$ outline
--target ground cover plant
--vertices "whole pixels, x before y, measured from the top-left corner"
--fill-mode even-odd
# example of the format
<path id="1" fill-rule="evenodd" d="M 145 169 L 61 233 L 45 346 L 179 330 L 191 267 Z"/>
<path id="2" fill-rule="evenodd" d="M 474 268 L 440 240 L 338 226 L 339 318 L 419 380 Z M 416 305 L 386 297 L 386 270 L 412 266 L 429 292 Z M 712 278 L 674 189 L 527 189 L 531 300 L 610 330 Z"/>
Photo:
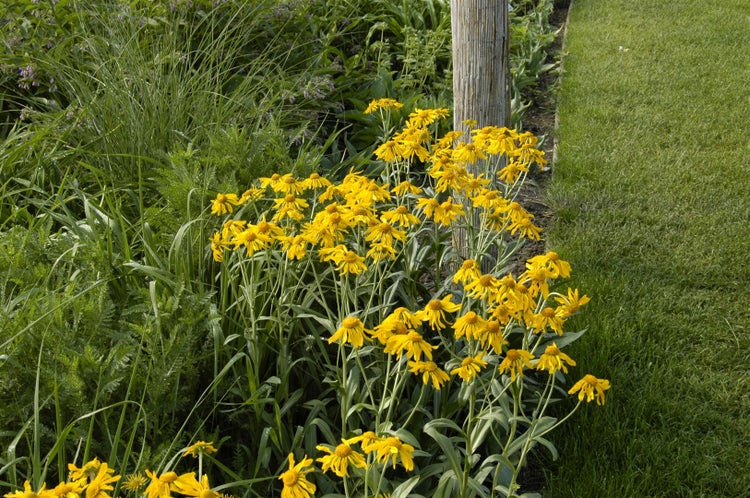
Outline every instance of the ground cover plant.
<path id="1" fill-rule="evenodd" d="M 228 268 L 213 262 L 209 241 L 216 222 L 208 213 L 214 196 L 278 172 L 302 179 L 319 168 L 324 177 L 339 183 L 352 168 L 373 181 L 383 174 L 384 163 L 372 154 L 392 130 L 378 127 L 365 109 L 372 98 L 400 93 L 408 116 L 417 106 L 448 105 L 448 12 L 443 2 L 425 2 L 424 12 L 387 2 L 131 2 L 16 2 L 0 5 L 4 29 L 1 170 L 2 315 L 1 444 L 0 479 L 9 491 L 65 480 L 72 462 L 81 478 L 94 469 L 107 481 L 117 472 L 167 469 L 196 438 L 214 442 L 221 452 L 200 459 L 196 483 L 210 470 L 213 483 L 234 484 L 251 495 L 284 488 L 278 476 L 286 470 L 288 451 L 317 452 L 311 437 L 333 446 L 340 438 L 300 433 L 307 421 L 337 419 L 312 401 L 313 394 L 337 392 L 333 383 L 307 391 L 308 372 L 299 371 L 314 342 L 308 337 L 294 344 L 250 333 L 257 325 L 245 312 L 264 309 L 283 281 L 249 297 L 243 284 L 229 285 Z M 432 257 L 428 279 L 417 286 L 422 305 L 448 270 L 431 251 L 449 244 L 436 242 L 419 257 Z M 508 487 L 522 459 L 516 449 L 498 479 Z M 265 313 L 260 323 L 281 328 L 279 315 Z M 446 478 L 444 492 L 473 481 L 464 473 L 464 484 Z M 304 326 L 322 328 L 317 316 L 303 317 Z M 525 1 L 516 21 L 535 13 Z M 383 489 L 397 487 L 397 477 L 389 475 Z M 444 123 L 432 131 L 437 138 L 449 129 Z M 428 415 L 419 409 L 411 418 L 414 424 Z M 338 485 L 319 476 L 321 489 Z M 125 481 L 110 481 L 119 494 Z M 422 158 L 413 173 L 424 174 Z M 309 409 L 304 417 L 292 407 Z M 248 421 L 258 430 L 248 434 Z M 332 372 L 318 371 L 322 380 Z"/>
<path id="2" fill-rule="evenodd" d="M 566 42 L 565 72 L 560 100 L 559 159 L 547 196 L 556 216 L 548 235 L 551 244 L 569 258 L 576 271 L 573 281 L 592 295 L 585 320 L 590 329 L 586 339 L 571 346 L 570 350 L 596 364 L 596 371 L 612 379 L 613 389 L 602 416 L 581 412 L 560 430 L 558 440 L 563 455 L 549 476 L 545 497 L 639 496 L 738 497 L 749 495 L 750 380 L 747 370 L 749 310 L 747 244 L 750 234 L 747 205 L 750 188 L 747 175 L 746 109 L 736 104 L 746 99 L 750 67 L 743 62 L 742 48 L 750 42 L 746 2 L 658 2 L 598 2 L 578 0 L 573 3 Z"/>

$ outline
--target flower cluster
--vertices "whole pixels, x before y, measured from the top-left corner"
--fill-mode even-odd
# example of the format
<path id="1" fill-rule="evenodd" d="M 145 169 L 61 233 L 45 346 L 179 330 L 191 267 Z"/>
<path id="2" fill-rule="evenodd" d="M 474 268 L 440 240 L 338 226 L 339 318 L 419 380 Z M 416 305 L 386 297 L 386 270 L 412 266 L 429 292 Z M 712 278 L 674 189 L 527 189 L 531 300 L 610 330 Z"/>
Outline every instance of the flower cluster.
<path id="1" fill-rule="evenodd" d="M 24 482 L 24 489 L 4 494 L 4 498 L 98 498 L 111 498 L 116 485 L 121 479 L 122 475 L 115 475 L 115 470 L 106 463 L 95 458 L 78 467 L 72 463 L 68 464 L 68 479 L 49 490 L 44 482 L 38 491 L 34 491 L 29 480 Z M 122 490 L 137 493 L 148 498 L 172 498 L 173 493 L 192 498 L 232 498 L 212 490 L 207 475 L 203 474 L 196 477 L 196 472 L 189 472 L 178 475 L 175 471 L 167 471 L 160 474 L 146 469 L 145 474 L 140 472 L 126 476 L 120 484 Z M 199 441 L 186 449 L 182 456 L 191 455 L 197 458 L 217 451 L 210 442 Z"/>
<path id="2" fill-rule="evenodd" d="M 231 258 L 231 266 L 242 269 L 242 262 L 253 262 L 265 269 L 298 268 L 297 278 L 319 278 L 324 267 L 337 308 L 329 313 L 328 344 L 337 345 L 341 386 L 347 382 L 347 368 L 359 368 L 363 378 L 369 377 L 359 355 L 375 355 L 383 386 L 367 385 L 367 406 L 372 407 L 376 431 L 342 440 L 336 447 L 316 446 L 325 455 L 317 459 L 324 471 L 345 479 L 351 477 L 354 468 L 366 472 L 372 463 L 396 465 L 398 460 L 408 472 L 414 469 L 413 447 L 390 435 L 392 404 L 403 390 L 408 378 L 427 389 L 441 390 L 496 383 L 503 392 L 513 386 L 517 404 L 530 371 L 541 380 L 539 417 L 549 403 L 555 383 L 577 363 L 563 351 L 566 322 L 590 300 L 577 289 L 560 290 L 560 281 L 571 276 L 571 265 L 553 251 L 531 257 L 517 276 L 508 270 L 507 259 L 522 238 L 539 240 L 541 230 L 534 222 L 534 216 L 515 200 L 519 186 L 534 163 L 542 168 L 547 164 L 533 134 L 497 127 L 474 128 L 468 138 L 455 131 L 436 138 L 432 125 L 449 114 L 447 109 L 417 109 L 408 115 L 403 130 L 385 138 L 373 154 L 385 172 L 377 179 L 353 170 L 337 183 L 314 173 L 303 179 L 289 173 L 261 178 L 244 193 L 218 193 L 212 202 L 211 213 L 225 218 L 210 240 L 213 259 L 219 263 Z M 311 457 L 297 462 L 289 454 L 289 469 L 279 476 L 285 486 L 281 497 L 308 498 L 317 488 L 306 476 L 313 470 Z M 375 302 L 385 280 L 409 273 L 425 279 L 428 293 L 404 295 Z M 610 382 L 587 374 L 568 391 L 580 400 L 602 404 Z M 391 114 L 404 107 L 390 98 L 371 102 L 365 113 Z M 464 233 L 463 247 L 454 248 L 444 234 Z M 342 407 L 342 433 L 357 433 L 360 429 L 347 427 L 348 407 Z M 358 299 L 353 289 L 370 287 L 369 299 Z M 425 261 L 434 261 L 434 276 Z M 434 260 L 421 256 L 431 249 Z"/>

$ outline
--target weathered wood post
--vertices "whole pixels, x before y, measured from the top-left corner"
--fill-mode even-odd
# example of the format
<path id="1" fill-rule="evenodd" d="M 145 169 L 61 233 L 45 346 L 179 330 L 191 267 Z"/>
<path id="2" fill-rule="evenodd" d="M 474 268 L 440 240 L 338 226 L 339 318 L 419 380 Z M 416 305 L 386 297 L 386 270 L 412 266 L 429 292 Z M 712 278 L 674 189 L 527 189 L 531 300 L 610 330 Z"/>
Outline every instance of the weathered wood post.
<path id="1" fill-rule="evenodd" d="M 477 121 L 479 127 L 492 125 L 499 126 L 510 126 L 509 33 L 508 0 L 451 0 L 452 44 L 454 113 L 454 130 L 468 130 L 461 122 L 468 119 Z"/>
<path id="2" fill-rule="evenodd" d="M 508 0 L 451 0 L 452 52 L 453 74 L 453 95 L 454 101 L 453 122 L 454 130 L 465 132 L 463 140 L 470 141 L 469 128 L 463 123 L 466 119 L 476 121 L 478 127 L 491 126 L 510 126 L 511 113 L 510 108 L 509 31 Z M 453 239 L 454 248 L 460 256 L 466 257 L 466 232 L 456 230 Z M 482 266 L 486 272 L 493 264 L 490 256 Z M 484 170 L 485 164 L 475 164 L 474 173 Z"/>

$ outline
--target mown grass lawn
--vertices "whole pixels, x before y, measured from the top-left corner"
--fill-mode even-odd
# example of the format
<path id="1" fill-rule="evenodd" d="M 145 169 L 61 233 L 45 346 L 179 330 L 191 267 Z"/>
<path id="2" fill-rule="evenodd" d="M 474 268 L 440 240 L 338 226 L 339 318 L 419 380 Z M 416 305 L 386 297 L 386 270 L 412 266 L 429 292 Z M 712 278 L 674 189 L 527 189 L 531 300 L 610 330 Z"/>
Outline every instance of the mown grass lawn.
<path id="1" fill-rule="evenodd" d="M 748 128 L 750 65 L 745 51 L 750 44 L 750 4 L 743 0 L 665 2 L 661 0 L 619 1 L 578 0 L 572 7 L 566 43 L 566 55 L 560 108 L 559 159 L 547 197 L 557 218 L 548 234 L 550 246 L 573 263 L 575 284 L 593 298 L 582 318 L 590 332 L 572 349 L 577 357 L 586 358 L 587 367 L 612 380 L 613 387 L 604 411 L 584 410 L 556 436 L 562 459 L 548 478 L 546 497 L 714 496 L 739 497 L 750 494 L 750 373 L 750 302 L 748 246 L 750 239 L 750 171 Z"/>

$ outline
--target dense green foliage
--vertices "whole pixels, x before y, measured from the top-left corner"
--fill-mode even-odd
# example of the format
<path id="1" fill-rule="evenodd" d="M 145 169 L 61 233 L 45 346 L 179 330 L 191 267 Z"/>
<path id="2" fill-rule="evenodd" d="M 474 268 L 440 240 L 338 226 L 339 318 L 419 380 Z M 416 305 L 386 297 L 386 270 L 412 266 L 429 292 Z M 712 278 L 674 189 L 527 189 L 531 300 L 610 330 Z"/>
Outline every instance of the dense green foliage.
<path id="1" fill-rule="evenodd" d="M 332 1 L 53 1 L 9 0 L 0 5 L 3 42 L 0 63 L 0 413 L 1 481 L 18 486 L 24 479 L 65 474 L 65 462 L 100 455 L 114 463 L 156 466 L 193 437 L 220 438 L 240 433 L 248 417 L 267 429 L 252 436 L 272 441 L 273 452 L 258 458 L 256 440 L 233 446 L 223 463 L 233 469 L 251 469 L 251 476 L 274 475 L 303 421 L 284 419 L 289 393 L 275 390 L 273 374 L 265 386 L 241 385 L 248 380 L 228 376 L 235 359 L 224 348 L 227 315 L 216 287 L 218 267 L 210 261 L 210 223 L 203 217 L 214 194 L 274 172 L 346 172 L 350 167 L 368 168 L 378 134 L 361 111 L 372 98 L 396 96 L 409 108 L 450 105 L 450 19 L 447 1 L 420 1 L 420 8 L 385 0 Z M 553 35 L 547 23 L 551 2 L 514 2 L 513 46 L 516 120 L 520 120 L 538 75 L 549 70 L 544 52 Z"/>

